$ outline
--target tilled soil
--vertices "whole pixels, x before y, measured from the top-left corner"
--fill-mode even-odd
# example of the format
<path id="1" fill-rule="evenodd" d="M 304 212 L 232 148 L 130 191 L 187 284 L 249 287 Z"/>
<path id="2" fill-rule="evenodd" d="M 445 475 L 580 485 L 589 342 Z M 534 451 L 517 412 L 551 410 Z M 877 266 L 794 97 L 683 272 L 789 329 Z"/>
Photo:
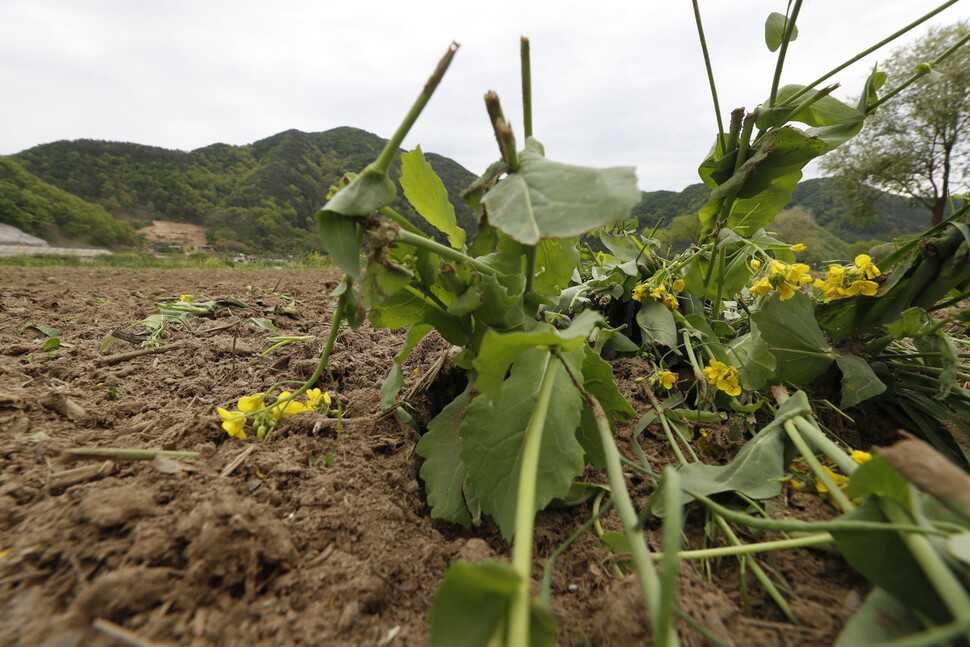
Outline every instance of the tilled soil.
<path id="1" fill-rule="evenodd" d="M 374 330 L 368 325 L 340 332 L 331 365 L 348 418 L 339 432 L 319 414 L 303 413 L 284 420 L 268 444 L 231 438 L 221 429 L 216 409 L 282 381 L 308 378 L 328 332 L 333 304 L 327 297 L 340 277 L 334 272 L 233 269 L 140 270 L 84 267 L 0 268 L 0 644 L 59 647 L 123 645 L 107 633 L 115 626 L 132 633 L 127 644 L 188 645 L 424 645 L 428 635 L 427 614 L 439 581 L 451 560 L 509 559 L 510 549 L 491 524 L 469 529 L 429 517 L 414 449 L 419 434 L 393 417 L 379 416 L 378 392 L 405 331 Z M 750 573 L 743 577 L 737 558 L 682 564 L 677 606 L 734 645 L 829 645 L 864 594 L 864 584 L 833 552 L 804 550 L 756 558 L 769 573 L 787 584 L 789 605 L 803 625 L 790 625 Z M 558 645 L 652 645 L 636 580 L 621 573 L 594 532 L 585 533 L 557 560 L 552 581 L 552 610 L 561 622 Z M 195 318 L 190 329 L 173 325 L 161 353 L 122 358 L 140 347 L 116 341 L 104 352 L 99 349 L 111 333 L 157 312 L 155 298 L 184 294 L 240 299 L 251 309 L 225 308 L 214 318 Z M 453 375 L 420 385 L 449 345 L 431 336 L 413 353 L 404 370 L 418 420 L 427 422 L 455 388 Z M 542 564 L 592 513 L 587 505 L 537 515 L 534 587 L 537 592 Z M 64 450 L 91 447 L 160 449 L 198 452 L 198 458 L 141 461 L 65 459 Z M 643 360 L 615 360 L 616 380 L 640 417 L 650 408 L 639 378 L 651 370 Z M 771 504 L 806 519 L 831 516 L 828 506 L 809 494 L 790 494 Z M 261 357 L 274 333 L 245 321 L 262 315 L 271 318 L 283 334 L 316 336 Z M 654 470 L 674 461 L 662 433 L 648 429 L 640 439 Z M 685 531 L 690 548 L 704 542 L 704 513 L 693 511 Z M 638 507 L 646 504 L 652 483 L 631 474 L 631 492 Z M 60 329 L 61 348 L 42 351 L 46 336 L 28 323 Z M 679 620 L 684 645 L 710 644 L 702 635 Z M 631 458 L 632 423 L 618 432 L 621 450 Z M 717 445 L 706 460 L 728 460 L 734 447 Z M 296 316 L 277 314 L 285 302 L 281 294 L 295 297 Z M 612 511 L 602 522 L 606 532 L 621 529 Z M 647 529 L 651 546 L 660 548 L 659 524 Z M 591 469 L 585 479 L 606 484 L 605 474 Z M 334 391 L 328 375 L 318 385 Z"/>

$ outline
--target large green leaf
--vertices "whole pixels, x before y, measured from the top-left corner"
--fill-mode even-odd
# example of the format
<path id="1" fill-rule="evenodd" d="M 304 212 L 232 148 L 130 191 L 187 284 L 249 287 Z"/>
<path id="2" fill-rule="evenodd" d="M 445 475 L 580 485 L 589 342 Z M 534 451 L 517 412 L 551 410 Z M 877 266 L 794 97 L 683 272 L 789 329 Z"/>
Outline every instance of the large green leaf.
<path id="1" fill-rule="evenodd" d="M 530 331 L 521 331 L 506 333 L 500 333 L 489 329 L 485 334 L 477 357 L 474 362 L 474 366 L 478 373 L 476 389 L 493 401 L 499 397 L 500 390 L 504 393 L 503 382 L 509 367 L 521 353 L 537 348 L 545 350 L 556 347 L 567 354 L 583 345 L 595 327 L 603 322 L 602 316 L 591 310 L 585 310 L 575 318 L 569 327 L 561 331 L 549 324 L 540 324 Z"/>
<path id="2" fill-rule="evenodd" d="M 538 396 L 549 352 L 533 348 L 518 355 L 507 380 L 501 384 L 501 397 L 495 405 L 485 396 L 474 399 L 467 409 L 459 431 L 462 441 L 461 458 L 468 472 L 468 482 L 478 496 L 483 511 L 494 519 L 507 541 L 515 534 L 515 514 L 520 470 L 526 433 Z M 555 374 L 552 397 L 553 405 L 549 407 L 542 436 L 535 497 L 535 510 L 541 510 L 554 499 L 567 497 L 573 479 L 583 473 L 585 452 L 575 436 L 580 423 L 582 404 L 580 395 L 565 370 L 558 370 Z M 566 357 L 576 373 L 580 373 L 584 350 L 578 348 Z"/>
<path id="3" fill-rule="evenodd" d="M 455 212 L 443 183 L 426 160 L 420 147 L 418 146 L 411 152 L 401 154 L 402 170 L 400 181 L 406 197 L 419 214 L 434 227 L 447 235 L 450 245 L 456 249 L 464 249 L 465 232 L 457 226 Z"/>
<path id="4" fill-rule="evenodd" d="M 498 643 L 492 642 L 496 632 L 501 630 L 520 579 L 510 565 L 496 562 L 484 562 L 477 564 L 453 562 L 449 567 L 435 595 L 430 614 L 430 629 L 429 642 L 432 647 L 484 647 Z M 529 645 L 535 647 L 547 647 L 553 644 L 558 627 L 556 620 L 544 609 L 534 602 L 530 607 L 529 636 Z"/>
<path id="5" fill-rule="evenodd" d="M 332 211 L 322 210 L 317 213 L 318 233 L 324 250 L 331 256 L 339 268 L 357 280 L 361 278 L 360 262 L 361 246 L 361 237 L 358 232 L 357 222 L 355 218 L 342 215 Z"/>
<path id="6" fill-rule="evenodd" d="M 635 319 L 643 334 L 644 342 L 648 344 L 659 345 L 669 348 L 675 348 L 678 344 L 676 324 L 673 315 L 668 307 L 663 304 L 648 297 L 640 303 L 640 307 Z"/>
<path id="7" fill-rule="evenodd" d="M 462 441 L 459 431 L 467 407 L 471 399 L 471 385 L 428 423 L 428 431 L 422 436 L 415 449 L 416 453 L 425 459 L 420 471 L 421 478 L 424 482 L 432 517 L 444 518 L 466 526 L 472 521 L 467 508 L 463 491 L 466 474 L 465 466 L 461 459 Z"/>
<path id="8" fill-rule="evenodd" d="M 775 376 L 776 364 L 776 358 L 772 355 L 757 329 L 738 337 L 727 345 L 726 350 L 730 361 L 727 363 L 739 369 L 738 375 L 742 388 L 746 391 L 756 391 L 762 389 Z"/>
<path id="9" fill-rule="evenodd" d="M 679 469 L 682 494 L 682 501 L 685 505 L 697 496 L 706 496 L 723 492 L 738 491 L 753 499 L 768 499 L 781 493 L 788 463 L 786 453 L 789 441 L 783 426 L 784 422 L 796 416 L 812 416 L 811 406 L 805 393 L 799 390 L 776 410 L 775 419 L 744 445 L 732 461 L 725 466 L 711 465 L 698 462 L 689 464 Z M 662 516 L 664 496 L 662 492 L 666 485 L 663 481 L 651 500 L 651 511 L 658 516 Z"/>
<path id="10" fill-rule="evenodd" d="M 369 317 L 375 328 L 385 328 L 396 329 L 423 323 L 433 325 L 446 340 L 456 345 L 463 346 L 468 343 L 468 337 L 460 320 L 452 316 L 428 299 L 409 288 L 402 290 L 370 309 Z"/>
<path id="11" fill-rule="evenodd" d="M 524 244 L 535 245 L 543 238 L 568 238 L 581 235 L 599 226 L 629 217 L 630 211 L 642 200 L 633 167 L 618 167 L 606 169 L 597 169 L 569 165 L 547 160 L 542 154 L 540 145 L 534 138 L 527 138 L 525 148 L 520 154 L 520 167 L 486 193 L 481 202 L 486 208 L 489 223 L 512 238 Z"/>
<path id="12" fill-rule="evenodd" d="M 752 330 L 757 330 L 776 359 L 775 382 L 791 382 L 798 385 L 807 384 L 824 373 L 835 359 L 836 355 L 822 334 L 814 315 L 814 302 L 808 295 L 798 292 L 790 299 L 782 302 L 776 292 L 765 300 L 760 310 L 751 316 Z"/>
<path id="13" fill-rule="evenodd" d="M 844 409 L 854 406 L 868 399 L 876 396 L 886 391 L 886 386 L 875 374 L 867 361 L 861 357 L 854 355 L 841 355 L 835 358 L 838 366 L 842 373 L 842 393 L 840 407 Z"/>
<path id="14" fill-rule="evenodd" d="M 883 532 L 876 541 L 871 531 L 831 531 L 836 544 L 849 565 L 877 586 L 881 587 L 908 606 L 918 610 L 938 622 L 947 622 L 949 615 L 936 590 L 916 561 L 904 542 L 897 533 Z M 863 504 L 840 518 L 848 520 L 873 521 L 887 523 L 888 519 L 879 505 L 899 505 L 893 500 L 873 495 L 866 498 Z"/>
<path id="15" fill-rule="evenodd" d="M 605 413 L 618 423 L 623 423 L 635 416 L 635 411 L 619 390 L 613 377 L 612 367 L 587 345 L 584 348 L 584 358 L 582 367 L 583 381 L 584 388 L 599 401 Z"/>
<path id="16" fill-rule="evenodd" d="M 568 287 L 574 271 L 580 259 L 577 239 L 542 239 L 536 249 L 534 289 L 541 294 L 550 295 L 558 295 L 564 287 Z"/>
<path id="17" fill-rule="evenodd" d="M 771 12 L 768 17 L 765 26 L 765 40 L 769 50 L 773 52 L 777 50 L 783 41 L 784 33 L 788 23 L 785 15 L 777 12 Z M 797 27 L 793 25 L 790 37 L 790 41 L 796 40 L 798 34 Z"/>
<path id="18" fill-rule="evenodd" d="M 911 608 L 901 602 L 881 588 L 875 587 L 868 595 L 860 608 L 848 621 L 834 644 L 834 647 L 865 647 L 879 645 L 919 631 L 922 627 L 918 617 Z"/>

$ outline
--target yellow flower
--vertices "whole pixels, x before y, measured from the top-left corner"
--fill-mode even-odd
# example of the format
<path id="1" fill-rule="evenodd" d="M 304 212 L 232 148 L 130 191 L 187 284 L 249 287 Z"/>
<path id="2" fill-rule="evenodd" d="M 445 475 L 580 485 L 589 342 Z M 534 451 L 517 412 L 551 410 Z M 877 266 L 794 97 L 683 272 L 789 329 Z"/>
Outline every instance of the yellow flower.
<path id="1" fill-rule="evenodd" d="M 828 467 L 823 465 L 822 467 L 840 489 L 844 488 L 848 481 L 848 477 L 844 475 L 834 472 Z M 819 479 L 816 483 L 817 492 L 824 493 L 828 492 L 828 489 Z"/>
<path id="2" fill-rule="evenodd" d="M 650 292 L 650 296 L 657 301 L 663 301 L 667 296 L 666 286 L 662 284 Z"/>
<path id="3" fill-rule="evenodd" d="M 242 439 L 247 438 L 243 429 L 246 423 L 246 418 L 244 413 L 240 411 L 231 411 L 218 407 L 217 412 L 223 420 L 222 427 L 231 437 L 236 437 Z"/>
<path id="4" fill-rule="evenodd" d="M 675 310 L 679 308 L 679 302 L 675 296 L 671 295 L 667 295 L 662 301 L 664 305 L 670 308 Z"/>
<path id="5" fill-rule="evenodd" d="M 685 283 L 683 279 L 676 279 L 672 285 L 672 290 L 677 293 L 682 292 L 685 288 Z"/>
<path id="6" fill-rule="evenodd" d="M 760 260 L 756 259 L 751 259 L 750 263 L 750 267 L 754 270 L 756 271 L 760 268 L 761 264 Z"/>
<path id="7" fill-rule="evenodd" d="M 865 254 L 861 254 L 855 257 L 854 262 L 860 272 L 864 273 L 868 279 L 872 279 L 876 277 L 880 276 L 881 272 L 872 262 L 871 256 Z"/>
<path id="8" fill-rule="evenodd" d="M 845 268 L 840 265 L 834 264 L 829 266 L 829 268 L 826 274 L 826 281 L 835 285 L 842 286 L 845 279 Z"/>
<path id="9" fill-rule="evenodd" d="M 852 296 L 857 294 L 861 294 L 867 296 L 875 296 L 878 289 L 878 284 L 872 281 L 864 280 L 856 280 L 845 291 L 846 296 Z"/>
<path id="10" fill-rule="evenodd" d="M 286 403 L 282 410 L 278 404 L 271 409 L 272 418 L 282 419 L 307 410 L 307 408 L 301 403 L 293 400 Z M 280 392 L 277 402 L 281 402 L 292 395 L 289 391 Z"/>
<path id="11" fill-rule="evenodd" d="M 644 283 L 642 283 L 637 285 L 634 289 L 632 294 L 632 298 L 637 301 L 641 301 L 648 291 L 648 286 Z"/>
<path id="12" fill-rule="evenodd" d="M 772 290 L 772 286 L 768 278 L 762 278 L 749 288 L 749 291 L 757 296 L 765 296 Z"/>
<path id="13" fill-rule="evenodd" d="M 780 300 L 782 301 L 790 299 L 794 296 L 795 292 L 791 284 L 783 282 L 778 285 L 777 289 L 780 294 Z"/>
<path id="14" fill-rule="evenodd" d="M 709 366 L 703 369 L 704 376 L 714 386 L 732 396 L 740 395 L 741 389 L 737 375 L 737 368 L 713 359 L 709 361 Z"/>
<path id="15" fill-rule="evenodd" d="M 182 294 L 184 295 L 180 295 L 179 300 L 181 302 L 192 302 L 194 299 L 192 295 Z"/>
<path id="16" fill-rule="evenodd" d="M 806 250 L 808 248 L 803 244 L 800 243 L 790 246 L 790 250 L 794 252 L 801 252 Z"/>
<path id="17" fill-rule="evenodd" d="M 789 282 L 794 283 L 798 283 L 805 285 L 811 283 L 813 279 L 809 273 L 810 267 L 806 264 L 802 263 L 798 263 L 788 267 L 785 279 Z"/>
<path id="18" fill-rule="evenodd" d="M 859 450 L 854 450 L 850 456 L 851 459 L 860 465 L 870 460 L 872 457 L 870 453 Z"/>
<path id="19" fill-rule="evenodd" d="M 321 404 L 328 410 L 331 403 L 331 395 L 327 392 L 323 392 L 319 389 L 310 389 L 306 391 L 308 409 L 315 410 L 321 409 Z"/>
<path id="20" fill-rule="evenodd" d="M 240 411 L 246 413 L 261 409 L 265 406 L 263 400 L 263 393 L 258 393 L 251 396 L 244 396 L 238 400 L 238 407 Z"/>
<path id="21" fill-rule="evenodd" d="M 659 377 L 659 381 L 664 388 L 668 390 L 672 389 L 677 382 L 677 376 L 668 370 L 664 370 Z"/>
<path id="22" fill-rule="evenodd" d="M 786 274 L 788 270 L 788 266 L 780 261 L 774 260 L 770 260 L 770 274 L 772 277 L 779 274 Z"/>

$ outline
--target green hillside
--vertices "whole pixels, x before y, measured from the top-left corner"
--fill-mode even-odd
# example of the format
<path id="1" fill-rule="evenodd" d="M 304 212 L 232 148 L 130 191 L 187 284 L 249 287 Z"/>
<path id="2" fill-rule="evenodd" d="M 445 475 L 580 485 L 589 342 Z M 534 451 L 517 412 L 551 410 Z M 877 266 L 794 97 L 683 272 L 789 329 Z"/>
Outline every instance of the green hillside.
<path id="1" fill-rule="evenodd" d="M 134 245 L 137 241 L 137 236 L 131 224 L 114 219 L 103 207 L 89 203 L 74 195 L 43 181 L 26 171 L 12 159 L 0 156 L 0 222 L 12 225 L 28 233 L 56 242 L 86 243 L 108 247 Z"/>
<path id="2" fill-rule="evenodd" d="M 224 249 L 250 249 L 278 252 L 292 252 L 318 246 L 314 213 L 325 203 L 328 190 L 347 171 L 358 172 L 378 155 L 386 140 L 364 131 L 345 127 L 315 134 L 289 130 L 245 146 L 218 144 L 187 152 L 128 143 L 88 140 L 62 141 L 35 147 L 12 156 L 24 169 L 44 181 L 100 207 L 114 217 L 139 227 L 160 219 L 204 225 L 211 243 Z M 475 176 L 450 159 L 427 153 L 426 158 L 443 180 L 455 206 L 459 224 L 470 233 L 474 229 L 475 215 L 458 197 L 459 193 Z M 393 206 L 429 234 L 433 230 L 411 210 L 399 188 L 399 198 Z M 399 159 L 390 172 L 395 181 L 400 175 Z"/>

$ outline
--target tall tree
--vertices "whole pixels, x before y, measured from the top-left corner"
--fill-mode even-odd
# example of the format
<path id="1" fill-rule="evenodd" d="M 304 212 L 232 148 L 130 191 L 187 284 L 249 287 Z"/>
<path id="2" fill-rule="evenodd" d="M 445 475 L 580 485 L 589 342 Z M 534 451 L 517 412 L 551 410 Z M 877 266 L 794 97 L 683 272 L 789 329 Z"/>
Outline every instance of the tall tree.
<path id="1" fill-rule="evenodd" d="M 873 188 L 908 197 L 931 210 L 934 225 L 942 221 L 951 195 L 970 191 L 970 47 L 962 46 L 940 63 L 932 65 L 938 57 L 970 32 L 970 24 L 965 21 L 952 25 L 933 28 L 923 37 L 909 46 L 897 50 L 878 68 L 887 74 L 884 90 L 891 92 L 920 70 L 925 72 L 924 76 L 878 107 L 868 119 L 859 135 L 821 160 L 822 171 L 841 178 L 850 209 L 855 215 L 866 216 L 873 213 L 875 192 L 868 190 Z"/>

